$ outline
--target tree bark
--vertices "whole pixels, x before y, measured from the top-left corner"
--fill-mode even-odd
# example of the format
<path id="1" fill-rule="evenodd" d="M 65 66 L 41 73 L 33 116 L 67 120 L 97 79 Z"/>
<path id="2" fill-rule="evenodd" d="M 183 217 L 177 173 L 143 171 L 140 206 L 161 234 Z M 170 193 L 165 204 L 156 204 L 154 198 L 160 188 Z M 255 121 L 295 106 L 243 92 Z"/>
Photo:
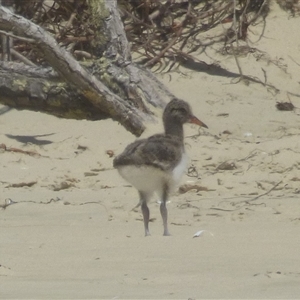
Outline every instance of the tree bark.
<path id="1" fill-rule="evenodd" d="M 109 117 L 108 115 L 99 110 L 95 110 L 95 107 L 84 97 L 78 93 L 76 89 L 61 81 L 57 73 L 47 69 L 27 67 L 20 63 L 16 63 L 12 66 L 10 62 L 0 62 L 0 95 L 1 103 L 17 109 L 25 109 L 49 113 L 58 117 L 76 119 L 81 119 L 96 120 Z"/>
<path id="2" fill-rule="evenodd" d="M 90 0 L 89 3 L 92 14 L 91 22 L 98 30 L 94 40 L 96 52 L 102 57 L 95 60 L 85 67 L 78 63 L 69 52 L 59 46 L 54 38 L 45 30 L 28 20 L 13 13 L 7 8 L 0 6 L 0 30 L 4 30 L 27 39 L 32 42 L 50 66 L 57 72 L 57 76 L 46 76 L 47 72 L 41 71 L 45 76 L 41 78 L 35 67 L 25 67 L 38 76 L 29 78 L 25 71 L 21 76 L 13 67 L 8 75 L 8 69 L 2 66 L 0 82 L 0 102 L 19 108 L 25 108 L 48 112 L 59 116 L 81 118 L 100 118 L 104 116 L 108 116 L 120 122 L 126 129 L 138 136 L 145 130 L 145 121 L 153 120 L 149 104 L 161 107 L 165 106 L 165 99 L 174 97 L 155 77 L 151 72 L 132 63 L 130 49 L 116 5 L 116 1 L 108 0 L 101 1 L 95 0 Z M 55 93 L 60 95 L 55 97 Z"/>

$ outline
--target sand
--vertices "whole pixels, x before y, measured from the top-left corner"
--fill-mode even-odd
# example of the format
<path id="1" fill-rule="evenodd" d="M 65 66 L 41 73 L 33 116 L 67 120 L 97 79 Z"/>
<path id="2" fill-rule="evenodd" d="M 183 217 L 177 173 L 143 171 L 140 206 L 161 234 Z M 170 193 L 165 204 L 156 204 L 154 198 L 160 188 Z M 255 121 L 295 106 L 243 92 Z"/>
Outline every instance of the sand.
<path id="1" fill-rule="evenodd" d="M 37 112 L 21 111 L 0 107 L 0 143 L 29 152 L 23 153 L 4 151 L 0 152 L 0 229 L 0 299 L 158 299 L 281 298 L 288 299 L 300 297 L 300 205 L 299 201 L 300 161 L 300 117 L 298 108 L 293 111 L 280 111 L 276 109 L 276 102 L 292 101 L 299 108 L 300 43 L 299 36 L 300 18 L 290 18 L 273 3 L 262 40 L 250 45 L 260 50 L 238 57 L 243 73 L 269 83 L 269 89 L 260 84 L 240 82 L 234 77 L 213 75 L 183 67 L 168 74 L 157 75 L 175 95 L 189 102 L 193 108 L 194 114 L 209 126 L 208 130 L 186 125 L 186 148 L 190 158 L 189 168 L 182 181 L 182 188 L 171 196 L 168 206 L 171 237 L 164 237 L 157 199 L 153 199 L 149 206 L 153 220 L 150 224 L 151 237 L 145 238 L 141 212 L 131 210 L 138 202 L 137 192 L 120 178 L 112 166 L 112 157 L 108 154 L 117 154 L 136 138 L 116 122 L 106 120 L 93 122 L 60 119 Z M 209 63 L 216 62 L 232 72 L 238 72 L 234 59 L 211 51 L 199 54 L 198 58 Z M 161 122 L 149 125 L 143 137 L 162 131 Z M 251 41 L 257 41 L 261 27 L 252 27 Z M 204 230 L 200 236 L 193 238 L 194 233 Z M 10 200 L 14 203 L 5 207 Z"/>

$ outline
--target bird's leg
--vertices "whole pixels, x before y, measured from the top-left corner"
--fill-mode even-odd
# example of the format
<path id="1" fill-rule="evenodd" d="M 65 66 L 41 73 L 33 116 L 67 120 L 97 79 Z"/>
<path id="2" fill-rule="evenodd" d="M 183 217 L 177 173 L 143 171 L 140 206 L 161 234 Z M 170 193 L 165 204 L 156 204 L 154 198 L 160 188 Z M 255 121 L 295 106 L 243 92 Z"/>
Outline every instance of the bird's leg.
<path id="1" fill-rule="evenodd" d="M 163 235 L 166 236 L 170 236 L 170 234 L 168 230 L 168 226 L 167 221 L 168 217 L 168 213 L 167 209 L 166 204 L 168 197 L 169 188 L 167 184 L 166 183 L 163 189 L 162 202 L 161 200 L 160 210 L 163 221 L 164 232 Z"/>
<path id="2" fill-rule="evenodd" d="M 148 227 L 149 221 L 149 215 L 150 217 L 149 209 L 147 205 L 146 201 L 142 203 L 141 207 L 144 221 L 145 235 L 145 236 L 149 236 L 150 235 L 149 226 Z"/>
<path id="3" fill-rule="evenodd" d="M 150 236 L 149 225 L 149 220 L 150 214 L 149 209 L 147 205 L 147 201 L 148 199 L 147 195 L 141 192 L 139 192 L 141 199 L 140 197 L 141 208 L 143 216 L 144 223 L 145 235 L 146 236 Z"/>

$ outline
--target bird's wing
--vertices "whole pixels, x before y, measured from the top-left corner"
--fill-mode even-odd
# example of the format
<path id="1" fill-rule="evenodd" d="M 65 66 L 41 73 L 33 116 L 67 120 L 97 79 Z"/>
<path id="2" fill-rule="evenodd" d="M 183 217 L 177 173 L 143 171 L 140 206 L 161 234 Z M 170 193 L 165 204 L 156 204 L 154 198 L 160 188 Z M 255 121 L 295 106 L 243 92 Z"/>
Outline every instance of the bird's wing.
<path id="1" fill-rule="evenodd" d="M 180 162 L 183 151 L 183 146 L 181 141 L 173 136 L 159 135 L 155 135 L 147 139 L 138 140 L 131 144 L 126 147 L 123 153 L 116 157 L 114 161 L 114 166 L 117 167 L 123 165 L 151 165 L 161 169 L 162 170 L 171 170 Z"/>

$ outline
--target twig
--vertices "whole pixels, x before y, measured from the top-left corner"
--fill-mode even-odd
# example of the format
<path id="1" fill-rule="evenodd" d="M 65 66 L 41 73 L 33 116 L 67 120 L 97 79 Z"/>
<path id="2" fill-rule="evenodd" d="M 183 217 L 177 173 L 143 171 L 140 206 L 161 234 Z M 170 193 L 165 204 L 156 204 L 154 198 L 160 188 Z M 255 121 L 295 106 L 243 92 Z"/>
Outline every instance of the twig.
<path id="1" fill-rule="evenodd" d="M 20 53 L 14 49 L 12 49 L 14 48 L 10 49 L 11 53 L 15 58 L 19 59 L 19 60 L 27 65 L 35 67 L 37 67 L 37 65 L 35 64 Z"/>
<path id="2" fill-rule="evenodd" d="M 82 50 L 75 50 L 74 53 L 74 55 L 88 59 L 93 59 L 93 55 L 92 54 Z"/>
<path id="3" fill-rule="evenodd" d="M 23 187 L 27 186 L 25 187 L 30 187 L 36 184 L 38 182 L 36 181 L 32 181 L 30 182 L 25 182 L 10 184 L 7 186 L 5 187 L 8 188 L 10 187 L 17 188 Z"/>
<path id="4" fill-rule="evenodd" d="M 299 66 L 300 66 L 300 64 L 296 61 L 289 55 L 287 56 L 295 63 Z"/>
<path id="5" fill-rule="evenodd" d="M 270 193 L 271 192 L 284 181 L 282 180 L 277 183 L 270 189 L 268 191 L 253 198 L 248 200 L 244 200 L 236 202 L 234 203 L 244 203 L 248 204 L 248 203 L 256 200 Z"/>
<path id="6" fill-rule="evenodd" d="M 145 67 L 147 67 L 151 66 L 160 60 L 169 49 L 177 42 L 178 38 L 178 36 L 176 36 L 176 37 L 172 39 L 170 43 L 155 57 L 149 61 L 145 64 Z M 179 31 L 179 36 L 182 31 L 182 27 Z"/>
<path id="7" fill-rule="evenodd" d="M 211 207 L 210 210 L 215 210 L 229 212 L 236 211 L 240 209 L 241 208 L 231 209 L 224 209 L 215 207 Z"/>
<path id="8" fill-rule="evenodd" d="M 267 0 L 264 0 L 264 1 L 261 5 L 258 12 L 253 17 L 249 22 L 249 24 L 252 24 L 253 23 L 258 19 L 262 12 L 262 10 L 267 3 Z"/>
<path id="9" fill-rule="evenodd" d="M 1 145 L 0 143 L 0 149 L 3 149 L 4 151 L 11 152 L 26 154 L 32 156 L 40 156 L 38 157 L 42 156 L 38 153 L 34 151 L 27 151 L 16 148 L 10 147 L 6 147 L 6 145 L 2 143 Z"/>
<path id="10" fill-rule="evenodd" d="M 244 161 L 245 161 L 253 157 L 257 156 L 257 152 L 259 151 L 263 152 L 263 150 L 257 149 L 257 148 L 253 150 L 245 157 L 237 160 L 237 162 Z"/>
<path id="11" fill-rule="evenodd" d="M 2 34 L 6 36 L 14 38 L 19 40 L 22 41 L 30 43 L 35 43 L 37 42 L 33 39 L 20 36 L 15 35 L 9 32 L 4 31 L 0 30 L 0 34 Z"/>
<path id="12" fill-rule="evenodd" d="M 267 74 L 265 69 L 261 68 L 263 72 L 264 76 L 264 80 L 265 78 L 264 83 L 265 84 L 267 84 Z"/>

